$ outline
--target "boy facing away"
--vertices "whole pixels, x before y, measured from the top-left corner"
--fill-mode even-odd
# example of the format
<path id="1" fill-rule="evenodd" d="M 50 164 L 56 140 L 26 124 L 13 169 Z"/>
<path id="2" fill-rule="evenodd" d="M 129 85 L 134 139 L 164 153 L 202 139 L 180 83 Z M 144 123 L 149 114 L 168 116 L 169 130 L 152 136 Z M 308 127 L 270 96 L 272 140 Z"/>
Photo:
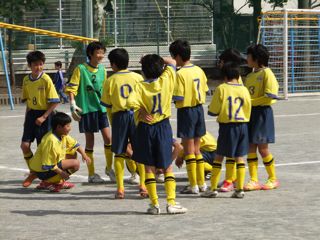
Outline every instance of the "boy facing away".
<path id="1" fill-rule="evenodd" d="M 64 90 L 64 86 L 65 88 L 63 73 L 61 69 L 62 69 L 62 65 L 61 61 L 54 62 L 55 68 L 57 71 L 55 75 L 53 80 L 56 90 L 59 95 L 60 99 L 63 99 L 63 103 L 68 103 L 68 97 L 65 95 Z"/>
<path id="2" fill-rule="evenodd" d="M 102 43 L 98 42 L 91 42 L 87 47 L 86 52 L 89 62 L 87 63 L 79 64 L 75 70 L 65 90 L 69 94 L 70 102 L 70 109 L 74 120 L 79 121 L 79 132 L 85 134 L 86 144 L 85 148 L 86 154 L 91 158 L 91 164 L 88 165 L 88 183 L 104 183 L 104 181 L 99 175 L 95 173 L 94 160 L 93 154 L 94 148 L 94 133 L 101 131 L 104 143 L 106 164 L 105 172 L 110 177 L 111 181 L 115 181 L 114 173 L 112 169 L 112 165 L 113 155 L 111 151 L 111 134 L 109 124 L 106 113 L 106 109 L 100 103 L 103 83 L 106 79 L 106 72 L 105 68 L 101 63 L 105 55 L 106 49 Z"/>
<path id="3" fill-rule="evenodd" d="M 243 85 L 238 83 L 239 73 L 239 68 L 237 64 L 231 63 L 225 63 L 221 70 L 224 78 L 225 82 L 216 88 L 211 102 L 209 106 L 208 115 L 218 116 L 217 120 L 219 123 L 219 134 L 215 159 L 212 166 L 211 189 L 203 193 L 201 196 L 213 198 L 217 197 L 218 193 L 217 188 L 221 172 L 221 168 L 224 157 L 235 158 L 237 170 L 237 189 L 232 196 L 236 198 L 243 198 L 244 196 L 245 166 L 243 157 L 248 153 L 248 147 L 249 143 L 248 138 L 248 130 L 247 123 L 250 119 L 251 103 L 249 92 Z"/>
<path id="4" fill-rule="evenodd" d="M 111 150 L 115 155 L 114 162 L 115 176 L 116 174 L 117 190 L 115 196 L 116 199 L 124 199 L 124 171 L 125 161 L 128 156 L 126 154 L 129 142 L 133 142 L 134 138 L 135 126 L 133 112 L 130 108 L 127 107 L 127 101 L 136 84 L 139 82 L 143 81 L 143 77 L 139 74 L 132 72 L 127 69 L 129 61 L 129 56 L 127 51 L 121 47 L 113 50 L 107 55 L 112 69 L 115 73 L 106 81 L 101 101 L 101 104 L 111 109 L 112 121 L 112 145 Z M 139 190 L 142 197 L 147 196 L 147 191 L 144 183 L 140 186 Z M 144 166 L 138 163 L 138 167 L 140 175 L 140 179 L 144 181 Z"/>
<path id="5" fill-rule="evenodd" d="M 71 118 L 66 114 L 58 111 L 52 118 L 52 131 L 48 132 L 43 138 L 34 156 L 30 160 L 30 169 L 35 172 L 38 178 L 43 181 L 35 188 L 43 190 L 48 190 L 52 192 L 58 192 L 62 189 L 69 189 L 75 186 L 74 184 L 64 181 L 70 178 L 68 177 L 78 170 L 80 165 L 79 162 L 75 157 L 71 159 L 67 159 L 67 151 L 75 153 L 75 151 L 79 152 L 82 156 L 84 162 L 88 164 L 90 163 L 90 158 L 86 155 L 84 151 L 74 139 L 68 135 L 71 129 Z"/>
<path id="6" fill-rule="evenodd" d="M 165 179 L 165 189 L 167 197 L 167 205 L 166 209 L 168 214 L 184 213 L 188 210 L 175 202 L 175 197 L 176 184 L 172 166 L 172 131 L 169 119 L 171 115 L 171 105 L 175 79 L 176 79 L 175 62 L 172 58 L 164 59 L 155 54 L 145 55 L 141 60 L 142 70 L 145 80 L 136 84 L 135 89 L 129 97 L 128 102 L 128 107 L 137 110 L 143 108 L 148 114 L 152 115 L 152 121 L 147 121 L 142 117 L 137 126 L 135 138 L 138 144 L 134 144 L 133 151 L 135 160 L 145 165 L 146 177 L 145 181 L 151 203 L 146 213 L 157 215 L 161 213 L 159 205 L 155 178 L 156 168 L 164 169 Z"/>
<path id="7" fill-rule="evenodd" d="M 42 138 L 51 128 L 51 119 L 53 110 L 56 108 L 60 101 L 52 81 L 50 77 L 45 73 L 43 71 L 45 60 L 45 55 L 39 51 L 33 51 L 28 54 L 26 58 L 27 60 L 28 66 L 31 70 L 30 74 L 24 77 L 22 88 L 22 101 L 27 103 L 21 147 L 25 159 L 30 171 L 29 176 L 24 181 L 22 186 L 26 187 L 30 186 L 33 180 L 37 178 L 36 174 L 31 171 L 29 165 L 29 161 L 33 155 L 31 148 L 31 143 L 36 139 L 38 146 L 40 143 Z"/>
<path id="8" fill-rule="evenodd" d="M 177 137 L 182 138 L 182 144 L 184 148 L 184 158 L 186 165 L 189 183 L 181 192 L 187 194 L 198 194 L 200 189 L 201 192 L 205 191 L 207 187 L 205 182 L 204 171 L 204 162 L 203 157 L 200 151 L 200 138 L 205 135 L 206 131 L 203 108 L 202 105 L 206 100 L 206 93 L 208 90 L 206 75 L 200 67 L 196 66 L 190 62 L 191 49 L 189 43 L 184 40 L 177 40 L 170 44 L 169 50 L 171 55 L 176 62 L 178 67 L 181 67 L 177 74 L 177 78 L 175 86 L 173 99 L 177 108 Z"/>

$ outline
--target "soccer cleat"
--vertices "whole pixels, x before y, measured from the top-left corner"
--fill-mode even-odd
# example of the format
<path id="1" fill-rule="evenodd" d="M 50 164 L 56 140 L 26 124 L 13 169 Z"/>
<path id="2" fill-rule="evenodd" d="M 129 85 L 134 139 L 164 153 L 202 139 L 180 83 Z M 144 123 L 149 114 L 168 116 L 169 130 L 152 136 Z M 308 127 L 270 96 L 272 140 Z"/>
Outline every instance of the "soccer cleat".
<path id="1" fill-rule="evenodd" d="M 188 211 L 187 208 L 182 207 L 180 204 L 177 203 L 174 205 L 167 204 L 166 209 L 168 214 L 182 214 L 187 212 Z"/>
<path id="2" fill-rule="evenodd" d="M 89 176 L 88 179 L 88 183 L 96 184 L 100 184 L 105 183 L 105 179 L 104 181 L 98 174 L 94 174 L 93 176 Z"/>
<path id="3" fill-rule="evenodd" d="M 160 209 L 159 205 L 154 205 L 150 204 L 148 210 L 147 208 L 147 213 L 153 215 L 160 215 Z"/>
<path id="4" fill-rule="evenodd" d="M 108 170 L 107 167 L 105 170 L 105 174 L 109 177 L 111 182 L 114 183 L 116 183 L 116 179 L 115 174 L 113 169 Z"/>
<path id="5" fill-rule="evenodd" d="M 223 183 L 224 184 L 220 187 L 220 191 L 223 192 L 229 192 L 234 190 L 234 186 L 232 182 L 231 183 L 225 180 Z"/>
<path id="6" fill-rule="evenodd" d="M 218 191 L 216 190 L 213 191 L 209 189 L 200 195 L 202 196 L 200 197 L 209 198 L 216 198 L 218 195 Z"/>
<path id="7" fill-rule="evenodd" d="M 199 187 L 197 185 L 193 187 L 192 187 L 188 185 L 189 186 L 185 186 L 180 192 L 182 194 L 199 194 Z"/>
<path id="8" fill-rule="evenodd" d="M 263 186 L 262 184 L 261 190 L 270 190 L 278 188 L 280 184 L 278 180 L 272 180 L 268 179 L 266 183 Z"/>
<path id="9" fill-rule="evenodd" d="M 37 177 L 37 176 L 34 172 L 30 172 L 26 179 L 24 180 L 22 184 L 24 188 L 25 187 L 29 187 L 32 183 Z"/>
<path id="10" fill-rule="evenodd" d="M 50 191 L 51 192 L 61 192 L 59 191 L 63 188 L 62 187 L 60 183 L 56 184 L 55 183 L 51 183 L 46 189 Z"/>
<path id="11" fill-rule="evenodd" d="M 234 198 L 239 198 L 240 199 L 244 198 L 244 194 L 245 195 L 243 190 L 236 190 L 232 195 L 231 197 Z"/>
<path id="12" fill-rule="evenodd" d="M 139 193 L 142 198 L 147 198 L 148 197 L 148 193 L 146 187 L 144 187 L 140 186 L 139 189 Z"/>
<path id="13" fill-rule="evenodd" d="M 49 183 L 45 181 L 41 181 L 39 185 L 36 186 L 36 189 L 41 190 L 45 190 L 51 185 L 53 184 L 51 183 Z"/>
<path id="14" fill-rule="evenodd" d="M 130 184 L 135 185 L 139 184 L 140 182 L 139 176 L 135 173 L 132 173 L 129 179 L 126 179 L 125 181 Z"/>
<path id="15" fill-rule="evenodd" d="M 245 191 L 250 191 L 261 190 L 261 186 L 259 182 L 254 181 L 250 180 L 246 185 L 245 183 L 244 190 Z"/>
<path id="16" fill-rule="evenodd" d="M 165 178 L 164 174 L 160 173 L 158 174 L 156 174 L 155 177 L 157 183 L 164 183 L 165 182 Z"/>
<path id="17" fill-rule="evenodd" d="M 207 190 L 207 186 L 205 182 L 204 185 L 200 186 L 199 184 L 199 191 L 201 192 L 205 192 Z"/>
<path id="18" fill-rule="evenodd" d="M 115 199 L 124 199 L 125 196 L 124 191 L 125 190 L 117 190 L 117 192 L 115 194 Z"/>
<path id="19" fill-rule="evenodd" d="M 61 184 L 61 188 L 64 189 L 70 189 L 76 186 L 74 185 L 76 184 L 70 183 L 72 182 L 63 181 Z"/>

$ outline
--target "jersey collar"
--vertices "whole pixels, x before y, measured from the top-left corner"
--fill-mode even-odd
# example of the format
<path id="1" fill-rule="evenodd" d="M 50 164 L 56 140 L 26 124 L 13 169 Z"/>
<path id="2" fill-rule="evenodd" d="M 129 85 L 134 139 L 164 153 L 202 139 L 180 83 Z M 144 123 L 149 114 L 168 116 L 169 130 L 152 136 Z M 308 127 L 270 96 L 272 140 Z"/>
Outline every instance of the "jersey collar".
<path id="1" fill-rule="evenodd" d="M 154 78 L 156 79 L 146 79 L 143 81 L 150 83 L 151 83 L 158 80 L 158 78 Z"/>
<path id="2" fill-rule="evenodd" d="M 191 63 L 182 67 L 180 68 L 190 68 L 195 66 L 195 65 Z"/>
<path id="3" fill-rule="evenodd" d="M 117 72 L 113 73 L 116 74 L 126 74 L 131 72 L 127 69 L 124 70 L 121 70 Z"/>
<path id="4" fill-rule="evenodd" d="M 38 77 L 34 79 L 33 77 L 32 79 L 32 74 L 29 74 L 29 78 L 31 81 L 35 81 L 41 78 L 43 74 L 43 72 L 42 72 L 37 76 Z"/>

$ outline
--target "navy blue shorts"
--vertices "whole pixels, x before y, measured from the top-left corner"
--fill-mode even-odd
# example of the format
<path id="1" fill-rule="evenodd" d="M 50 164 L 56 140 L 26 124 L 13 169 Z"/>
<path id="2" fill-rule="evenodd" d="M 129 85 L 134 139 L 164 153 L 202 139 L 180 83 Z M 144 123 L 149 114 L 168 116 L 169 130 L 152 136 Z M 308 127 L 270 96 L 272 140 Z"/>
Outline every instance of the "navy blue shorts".
<path id="1" fill-rule="evenodd" d="M 51 130 L 51 124 L 52 114 L 49 115 L 47 119 L 43 122 L 41 126 L 39 126 L 35 123 L 37 118 L 41 117 L 46 111 L 47 110 L 29 110 L 26 114 L 25 118 L 24 127 L 23 131 L 22 142 L 33 142 L 35 138 L 36 139 L 38 146 L 40 143 L 42 138 L 47 132 Z"/>
<path id="2" fill-rule="evenodd" d="M 121 154 L 126 152 L 128 141 L 129 139 L 132 143 L 135 130 L 135 125 L 134 121 L 133 112 L 131 111 L 122 111 L 114 113 L 113 112 L 112 119 L 112 143 L 111 150 L 116 154 Z"/>
<path id="3" fill-rule="evenodd" d="M 151 125 L 141 122 L 137 126 L 135 137 L 136 142 L 133 149 L 134 153 L 134 160 L 147 166 L 153 166 L 157 168 L 161 168 L 165 169 L 169 167 L 172 163 L 172 146 L 173 142 L 172 129 L 170 124 L 169 119 L 165 119 L 160 122 Z"/>
<path id="4" fill-rule="evenodd" d="M 275 141 L 275 133 L 274 120 L 273 111 L 271 107 L 272 106 L 259 106 L 255 107 L 252 107 L 251 115 L 249 125 L 248 123 L 249 139 L 249 143 L 256 144 L 261 144 L 274 143 Z"/>
<path id="5" fill-rule="evenodd" d="M 203 108 L 202 105 L 198 105 L 194 107 L 177 108 L 177 136 L 180 138 L 199 138 L 205 135 L 206 131 L 205 121 Z"/>
<path id="6" fill-rule="evenodd" d="M 216 151 L 210 151 L 212 152 L 206 151 L 201 151 L 201 153 L 205 162 L 211 164 L 209 165 L 213 165 L 213 164 L 215 157 Z"/>
<path id="7" fill-rule="evenodd" d="M 85 114 L 81 115 L 81 119 L 79 122 L 79 129 L 80 133 L 82 133 L 91 132 L 89 133 L 99 132 L 99 130 L 109 127 L 109 124 L 107 116 L 105 112 L 98 111 L 96 112 L 92 112 Z"/>
<path id="8" fill-rule="evenodd" d="M 227 124 L 220 123 L 219 126 L 219 134 L 218 138 L 216 154 L 221 155 L 227 157 L 241 157 L 247 155 L 249 148 L 248 127 L 247 123 L 225 123 Z"/>
<path id="9" fill-rule="evenodd" d="M 46 172 L 36 172 L 37 177 L 41 180 L 46 180 L 57 175 L 57 173 L 55 171 L 51 170 L 50 170 Z M 62 170 L 63 170 L 62 165 L 62 161 L 61 161 L 56 165 Z"/>

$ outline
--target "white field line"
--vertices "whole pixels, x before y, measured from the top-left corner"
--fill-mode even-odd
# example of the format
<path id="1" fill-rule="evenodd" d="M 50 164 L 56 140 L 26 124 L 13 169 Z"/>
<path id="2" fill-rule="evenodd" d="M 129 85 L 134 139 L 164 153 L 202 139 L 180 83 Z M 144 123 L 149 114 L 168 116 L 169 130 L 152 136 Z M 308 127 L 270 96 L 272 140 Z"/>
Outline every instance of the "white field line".
<path id="1" fill-rule="evenodd" d="M 276 167 L 289 166 L 293 166 L 309 164 L 320 164 L 320 161 L 304 161 L 306 162 L 286 163 L 282 163 L 276 164 Z M 2 169 L 11 171 L 15 171 L 28 173 L 29 171 L 28 169 L 20 168 L 13 168 L 1 165 L 0 166 L 0 170 Z M 86 176 L 74 174 L 72 177 L 73 178 L 87 179 L 88 177 Z M 188 173 L 184 171 L 180 171 L 178 172 L 174 172 L 175 175 L 184 175 Z M 263 168 L 265 166 L 261 165 L 260 164 L 259 168 Z M 126 179 L 130 177 L 131 176 L 125 176 L 124 178 Z M 108 178 L 102 178 L 106 180 L 110 179 Z M 223 170 L 224 172 L 224 169 Z"/>

